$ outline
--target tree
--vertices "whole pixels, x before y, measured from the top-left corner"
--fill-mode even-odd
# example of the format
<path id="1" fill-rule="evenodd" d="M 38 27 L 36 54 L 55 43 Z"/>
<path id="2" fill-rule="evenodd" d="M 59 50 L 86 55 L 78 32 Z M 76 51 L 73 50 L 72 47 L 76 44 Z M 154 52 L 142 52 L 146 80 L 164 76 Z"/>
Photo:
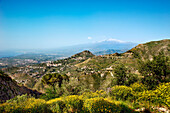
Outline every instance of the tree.
<path id="1" fill-rule="evenodd" d="M 54 74 L 47 74 L 43 76 L 41 81 L 42 81 L 43 84 L 45 84 L 55 87 L 56 83 L 58 83 L 58 85 L 60 88 L 63 80 L 68 80 L 68 76 L 66 75 L 61 75 L 57 73 L 52 73 Z"/>
<path id="2" fill-rule="evenodd" d="M 139 69 L 138 69 L 141 74 L 144 78 L 142 79 L 142 83 L 146 84 L 150 89 L 151 89 L 157 86 L 159 83 L 166 82 L 168 81 L 170 74 L 169 72 L 170 66 L 168 62 L 169 62 L 168 56 L 167 58 L 162 51 L 161 53 L 160 51 L 159 55 L 155 56 L 153 56 L 153 60 L 142 61 L 141 59 L 139 62 Z"/>
<path id="3" fill-rule="evenodd" d="M 129 86 L 134 83 L 138 81 L 138 76 L 135 74 L 128 72 L 128 69 L 122 64 L 120 64 L 114 68 L 114 74 L 115 72 L 114 76 L 115 78 L 113 82 L 115 82 L 116 85 L 124 85 Z"/>
<path id="4" fill-rule="evenodd" d="M 114 68 L 114 74 L 115 72 L 114 76 L 116 80 L 117 81 L 115 81 L 117 85 L 125 85 L 128 78 L 127 77 L 127 68 L 122 64 L 120 64 Z"/>

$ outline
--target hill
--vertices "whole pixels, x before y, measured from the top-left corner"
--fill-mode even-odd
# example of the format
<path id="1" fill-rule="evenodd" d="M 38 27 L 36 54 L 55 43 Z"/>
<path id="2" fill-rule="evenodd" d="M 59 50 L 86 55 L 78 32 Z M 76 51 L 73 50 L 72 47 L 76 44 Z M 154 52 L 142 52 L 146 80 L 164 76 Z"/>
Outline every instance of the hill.
<path id="1" fill-rule="evenodd" d="M 37 92 L 36 90 L 32 90 L 27 88 L 23 86 L 19 86 L 16 81 L 11 79 L 11 77 L 10 77 L 6 74 L 0 71 L 0 102 L 8 100 L 15 97 L 15 96 L 25 94 L 30 94 L 35 96 L 35 95 L 37 96 L 41 94 L 42 93 Z"/>
<path id="2" fill-rule="evenodd" d="M 103 55 L 96 56 L 91 53 L 91 52 L 87 50 L 64 59 L 55 61 L 51 61 L 51 62 L 25 66 L 14 68 L 8 68 L 3 70 L 10 75 L 12 77 L 17 80 L 17 82 L 21 83 L 31 88 L 34 88 L 40 91 L 44 91 L 44 88 L 42 87 L 41 78 L 45 75 L 49 73 L 56 73 L 65 74 L 69 76 L 71 78 L 76 78 L 83 83 L 84 81 L 84 84 L 88 84 L 91 89 L 95 91 L 97 89 L 102 89 L 103 87 L 107 87 L 113 81 L 114 69 L 117 65 L 122 64 L 124 64 L 127 69 L 128 69 L 128 73 L 132 73 L 137 74 L 139 77 L 140 75 L 138 71 L 138 65 L 137 61 L 140 59 L 144 60 L 149 58 L 150 59 L 154 56 L 152 55 L 157 55 L 161 50 L 164 51 L 164 52 L 166 56 L 170 56 L 169 47 L 170 49 L 170 40 L 160 40 L 162 41 L 157 41 L 149 42 L 144 44 L 140 44 L 137 46 L 126 52 L 122 53 L 118 53 Z M 95 85 L 99 84 L 99 86 L 95 86 Z M 97 88 L 94 88 L 94 86 L 97 87 Z"/>
<path id="3" fill-rule="evenodd" d="M 44 106 L 42 106 L 42 109 L 47 110 L 46 107 L 51 109 L 47 111 L 54 110 L 53 112 L 57 112 L 63 109 L 63 105 L 66 106 L 72 103 L 75 105 L 74 102 L 86 102 L 86 104 L 81 104 L 85 107 L 80 106 L 80 109 L 89 106 L 87 103 L 92 102 L 97 102 L 93 104 L 95 108 L 98 102 L 97 101 L 100 98 L 102 103 L 105 99 L 110 103 L 116 102 L 117 104 L 121 99 L 122 107 L 117 107 L 111 112 L 113 112 L 119 108 L 123 110 L 119 112 L 130 112 L 129 110 L 133 109 L 133 112 L 142 112 L 152 111 L 156 112 L 161 109 L 168 112 L 169 110 L 169 103 L 168 103 L 170 87 L 169 86 L 169 60 L 168 58 L 170 53 L 169 50 L 170 44 L 169 40 L 163 40 L 150 42 L 144 44 L 140 44 L 134 48 L 126 52 L 122 53 L 116 53 L 112 54 L 95 56 L 89 51 L 84 51 L 80 53 L 74 55 L 65 59 L 32 65 L 30 65 L 14 68 L 10 68 L 4 69 L 12 78 L 17 79 L 17 82 L 24 85 L 38 90 L 43 93 L 41 99 L 37 99 L 33 98 L 27 100 L 21 99 L 26 97 L 25 95 L 17 97 L 13 99 L 8 102 L 1 105 L 2 111 L 9 111 L 8 107 L 15 111 L 19 108 L 25 110 L 28 108 L 21 105 L 23 104 L 32 106 L 33 111 L 39 104 L 44 102 Z M 17 95 L 26 94 L 39 95 L 37 92 L 27 88 L 22 85 L 19 85 L 7 75 L 1 72 L 0 77 L 0 95 L 1 101 L 6 100 L 12 98 Z M 49 101 L 56 104 L 48 106 Z M 37 101 L 34 108 L 31 104 Z M 73 109 L 67 108 L 70 112 L 74 112 Z M 164 54 L 157 54 L 163 50 Z M 105 102 L 101 105 L 105 106 L 107 103 Z M 139 64 L 138 61 L 143 62 L 143 64 Z M 114 106 L 112 106 L 104 110 L 107 110 L 111 108 Z M 57 110 L 56 105 L 59 106 Z M 78 101 L 79 98 L 82 101 Z M 141 68 L 137 67 L 144 66 Z M 19 100 L 20 104 L 17 103 Z M 62 102 L 64 104 L 59 104 Z M 30 110 L 30 106 L 28 110 Z"/>
<path id="4" fill-rule="evenodd" d="M 163 51 L 166 56 L 170 56 L 170 40 L 166 39 L 168 40 L 154 41 L 143 44 L 140 44 L 128 51 L 123 53 L 117 53 L 105 55 L 102 55 L 94 57 L 93 58 L 76 65 L 78 68 L 82 68 L 84 67 L 96 70 L 107 70 L 107 68 L 111 68 L 113 69 L 115 65 L 122 63 L 123 64 L 127 66 L 132 72 L 137 73 L 137 60 L 140 59 L 144 60 L 148 59 L 152 59 L 153 56 L 158 54 L 159 52 Z"/>
<path id="5" fill-rule="evenodd" d="M 170 40 L 168 39 L 164 39 L 166 40 L 156 41 L 152 41 L 144 44 L 140 44 L 128 51 L 125 53 L 134 53 L 132 54 L 136 57 L 139 57 L 143 59 L 143 60 L 146 59 L 153 59 L 151 58 L 155 55 L 158 55 L 159 52 L 163 51 L 166 56 L 170 56 Z"/>

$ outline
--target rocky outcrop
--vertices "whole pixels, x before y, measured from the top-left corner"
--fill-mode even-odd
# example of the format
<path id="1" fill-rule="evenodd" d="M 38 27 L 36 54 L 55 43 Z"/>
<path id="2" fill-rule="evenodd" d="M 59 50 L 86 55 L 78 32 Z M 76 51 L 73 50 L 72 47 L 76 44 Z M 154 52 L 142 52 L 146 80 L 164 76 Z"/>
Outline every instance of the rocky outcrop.
<path id="1" fill-rule="evenodd" d="M 16 97 L 14 96 L 25 94 L 30 94 L 36 96 L 42 95 L 40 94 L 42 93 L 37 92 L 39 91 L 33 90 L 32 90 L 24 86 L 19 86 L 16 81 L 11 79 L 12 78 L 2 72 L 0 72 L 0 102 L 2 102 L 10 99 Z"/>

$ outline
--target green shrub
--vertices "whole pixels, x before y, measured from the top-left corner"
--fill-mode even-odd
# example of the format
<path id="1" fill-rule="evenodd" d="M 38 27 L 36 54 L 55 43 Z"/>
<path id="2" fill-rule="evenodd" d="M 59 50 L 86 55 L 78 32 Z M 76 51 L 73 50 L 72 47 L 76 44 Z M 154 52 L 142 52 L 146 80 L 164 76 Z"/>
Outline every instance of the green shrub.
<path id="1" fill-rule="evenodd" d="M 169 94 L 170 90 L 170 81 L 169 83 L 165 83 L 161 84 L 154 90 L 144 91 L 138 94 L 138 101 L 141 102 L 146 102 L 150 104 L 163 105 L 168 106 L 166 107 L 170 107 L 170 92 Z"/>
<path id="2" fill-rule="evenodd" d="M 84 100 L 92 98 L 101 97 L 106 97 L 107 95 L 105 91 L 102 90 L 98 91 L 98 90 L 95 92 L 84 92 L 81 96 L 80 94 L 80 98 L 82 98 Z"/>
<path id="3" fill-rule="evenodd" d="M 16 98 L 12 99 L 5 103 L 0 105 L 0 112 L 17 113 L 29 113 L 27 112 L 36 113 L 41 113 L 39 112 L 44 113 L 51 112 L 48 108 L 45 100 L 41 99 L 36 99 L 32 97 L 30 97 L 26 95 L 21 95 L 23 96 L 17 96 Z"/>
<path id="4" fill-rule="evenodd" d="M 83 104 L 83 100 L 77 95 L 71 95 L 66 97 L 65 96 L 64 101 L 65 102 L 68 112 L 80 112 L 82 110 Z"/>
<path id="5" fill-rule="evenodd" d="M 145 61 L 139 60 L 138 70 L 140 74 L 144 77 L 142 79 L 142 83 L 143 83 L 147 85 L 149 89 L 153 89 L 154 88 L 160 83 L 166 82 L 169 81 L 169 73 L 170 75 L 169 71 L 170 67 L 169 62 L 169 57 L 165 56 L 163 52 L 160 52 L 157 56 L 153 56 L 153 60 L 147 60 Z"/>
<path id="6" fill-rule="evenodd" d="M 57 98 L 55 99 L 54 99 L 47 101 L 47 103 L 49 106 L 52 112 L 59 113 L 65 112 L 64 111 L 66 108 L 66 106 L 62 98 Z"/>
<path id="7" fill-rule="evenodd" d="M 112 112 L 117 113 L 121 113 L 126 112 L 130 113 L 134 111 L 127 106 L 126 105 L 111 101 L 112 100 L 101 98 L 103 97 L 98 97 L 100 98 L 93 98 L 85 100 L 83 109 L 85 112 L 96 113 L 114 113 Z"/>
<path id="8" fill-rule="evenodd" d="M 147 88 L 147 87 L 141 83 L 136 83 L 138 82 L 135 83 L 130 86 L 134 92 L 141 92 L 148 89 Z"/>
<path id="9" fill-rule="evenodd" d="M 133 94 L 132 89 L 131 87 L 123 86 L 115 86 L 111 88 L 111 90 L 110 95 L 115 99 L 120 100 L 118 99 L 123 100 L 131 100 L 133 98 Z"/>

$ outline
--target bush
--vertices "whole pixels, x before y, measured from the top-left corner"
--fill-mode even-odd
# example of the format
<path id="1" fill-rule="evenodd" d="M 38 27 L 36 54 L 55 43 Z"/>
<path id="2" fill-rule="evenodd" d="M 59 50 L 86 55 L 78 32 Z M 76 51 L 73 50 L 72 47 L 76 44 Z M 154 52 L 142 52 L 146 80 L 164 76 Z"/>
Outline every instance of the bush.
<path id="1" fill-rule="evenodd" d="M 147 90 L 147 87 L 141 83 L 135 83 L 130 86 L 134 92 L 144 92 L 142 91 Z"/>
<path id="2" fill-rule="evenodd" d="M 134 111 L 132 110 L 127 106 L 126 105 L 114 102 L 108 99 L 105 99 L 101 97 L 99 98 L 93 98 L 85 100 L 84 107 L 83 106 L 84 111 L 92 113 L 112 113 L 110 112 L 114 113 L 112 112 L 117 113 L 126 112 L 130 113 Z"/>
<path id="3" fill-rule="evenodd" d="M 169 94 L 170 90 L 170 81 L 169 83 L 165 83 L 161 84 L 154 90 L 152 90 L 148 91 L 148 90 L 138 94 L 138 101 L 142 102 L 146 102 L 150 104 L 160 105 L 164 105 L 168 107 L 170 107 L 170 92 Z"/>
<path id="4" fill-rule="evenodd" d="M 5 103 L 0 105 L 0 112 L 19 113 L 17 112 L 22 113 L 30 112 L 33 113 L 41 113 L 39 112 L 44 113 L 51 112 L 48 108 L 45 100 L 41 99 L 36 99 L 32 97 L 27 97 L 27 95 L 23 95 L 21 96 L 17 96 L 16 98 L 12 99 Z"/>
<path id="5" fill-rule="evenodd" d="M 97 91 L 93 93 L 94 92 L 84 92 L 81 96 L 80 94 L 80 98 L 82 98 L 84 100 L 92 98 L 101 97 L 106 97 L 107 95 L 105 91 L 101 90 L 99 92 L 97 89 Z"/>
<path id="6" fill-rule="evenodd" d="M 47 103 L 49 106 L 52 112 L 59 113 L 61 113 L 65 111 L 66 107 L 66 106 L 62 98 L 58 98 L 54 99 L 47 101 Z"/>
<path id="7" fill-rule="evenodd" d="M 169 71 L 170 67 L 169 63 L 169 59 L 168 57 L 163 54 L 165 53 L 160 52 L 159 55 L 155 56 L 153 56 L 153 60 L 149 60 L 145 61 L 139 60 L 139 65 L 138 69 L 142 76 L 144 76 L 143 80 L 142 78 L 142 83 L 146 84 L 150 90 L 151 89 L 152 89 L 156 87 L 159 83 L 168 82 L 169 80 L 169 73 L 170 75 Z"/>
<path id="8" fill-rule="evenodd" d="M 117 65 L 114 69 L 114 73 L 116 74 L 114 74 L 116 85 L 126 85 L 127 83 L 128 76 L 127 75 L 127 68 L 122 64 Z"/>
<path id="9" fill-rule="evenodd" d="M 130 100 L 134 97 L 133 96 L 132 88 L 125 86 L 116 86 L 112 87 L 110 94 L 113 98 L 119 100 L 119 99 L 122 100 Z"/>
<path id="10" fill-rule="evenodd" d="M 68 112 L 80 112 L 82 110 L 83 104 L 83 100 L 77 95 L 71 95 L 66 97 L 65 96 L 64 101 L 65 102 Z"/>

